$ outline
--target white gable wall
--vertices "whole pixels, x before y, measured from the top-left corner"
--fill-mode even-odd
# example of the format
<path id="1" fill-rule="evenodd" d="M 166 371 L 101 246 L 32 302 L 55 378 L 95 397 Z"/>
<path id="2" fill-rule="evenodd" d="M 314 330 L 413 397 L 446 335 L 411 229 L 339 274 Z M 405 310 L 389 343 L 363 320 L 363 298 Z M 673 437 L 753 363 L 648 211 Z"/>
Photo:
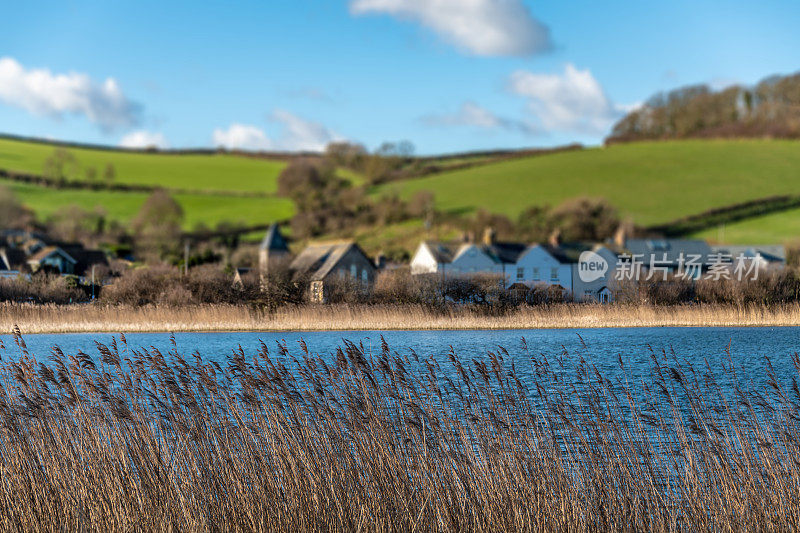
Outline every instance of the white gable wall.
<path id="1" fill-rule="evenodd" d="M 417 274 L 436 273 L 440 268 L 440 266 L 426 243 L 421 243 L 418 248 L 413 257 L 410 264 L 412 274 Z"/>
<path id="2" fill-rule="evenodd" d="M 560 285 L 571 292 L 573 288 L 572 277 L 572 265 L 559 263 L 542 245 L 534 245 L 526 250 L 519 258 L 516 264 L 508 269 L 509 279 L 510 284 L 520 282 L 532 287 L 538 283 L 542 283 L 550 285 Z M 522 277 L 517 276 L 521 271 Z"/>
<path id="3" fill-rule="evenodd" d="M 453 260 L 448 266 L 447 271 L 452 275 L 485 273 L 498 274 L 502 274 L 502 266 L 496 263 L 477 246 L 473 244 L 468 244 L 461 247 Z"/>

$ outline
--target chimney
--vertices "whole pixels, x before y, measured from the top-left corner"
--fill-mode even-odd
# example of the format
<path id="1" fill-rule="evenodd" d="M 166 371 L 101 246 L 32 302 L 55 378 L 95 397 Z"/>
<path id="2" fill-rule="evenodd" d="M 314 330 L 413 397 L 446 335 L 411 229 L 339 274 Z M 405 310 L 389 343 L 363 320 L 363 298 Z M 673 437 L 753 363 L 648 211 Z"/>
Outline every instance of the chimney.
<path id="1" fill-rule="evenodd" d="M 613 243 L 620 248 L 624 248 L 626 242 L 629 235 L 629 225 L 623 221 L 619 226 L 615 232 L 613 238 Z"/>
<path id="2" fill-rule="evenodd" d="M 489 246 L 493 245 L 495 241 L 495 231 L 492 227 L 488 227 L 484 229 L 483 236 L 483 244 Z"/>
<path id="3" fill-rule="evenodd" d="M 561 233 L 560 229 L 555 229 L 548 238 L 548 244 L 553 247 L 558 247 L 561 243 Z"/>

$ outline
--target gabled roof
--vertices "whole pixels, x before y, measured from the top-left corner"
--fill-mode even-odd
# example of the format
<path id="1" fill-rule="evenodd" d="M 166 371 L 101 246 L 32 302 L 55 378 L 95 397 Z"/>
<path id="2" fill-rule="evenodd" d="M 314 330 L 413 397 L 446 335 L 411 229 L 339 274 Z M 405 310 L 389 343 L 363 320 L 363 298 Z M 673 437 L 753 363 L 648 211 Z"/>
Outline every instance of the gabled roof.
<path id="1" fill-rule="evenodd" d="M 579 262 L 580 255 L 584 252 L 596 250 L 598 247 L 595 243 L 583 242 L 569 242 L 565 243 L 561 243 L 557 246 L 546 244 L 542 245 L 545 250 L 555 259 L 562 264 L 575 264 Z"/>
<path id="2" fill-rule="evenodd" d="M 425 241 L 424 243 L 438 264 L 439 263 L 451 263 L 459 247 L 444 243 L 431 241 Z"/>
<path id="3" fill-rule="evenodd" d="M 527 245 L 521 243 L 500 242 L 487 246 L 481 246 L 496 262 L 508 264 L 513 264 L 517 262 L 524 251 L 527 249 Z"/>
<path id="4" fill-rule="evenodd" d="M 31 256 L 28 260 L 28 263 L 39 263 L 51 255 L 56 254 L 60 255 L 72 263 L 75 264 L 78 262 L 74 258 L 62 249 L 58 247 L 54 246 L 47 246 Z"/>
<path id="5" fill-rule="evenodd" d="M 259 249 L 262 250 L 285 252 L 289 251 L 287 243 L 280 230 L 277 224 L 272 224 L 267 231 L 267 232 L 260 244 Z"/>
<path id="6" fill-rule="evenodd" d="M 309 275 L 310 281 L 315 281 L 324 279 L 337 265 L 342 258 L 350 251 L 354 249 L 363 256 L 367 264 L 374 268 L 366 255 L 357 244 L 351 241 L 346 242 L 328 243 L 320 243 L 307 246 L 291 263 L 289 268 L 294 272 L 295 277 L 302 275 Z"/>
<path id="7" fill-rule="evenodd" d="M 527 245 L 519 243 L 499 242 L 488 245 L 477 243 L 454 243 L 456 244 L 429 241 L 425 241 L 425 245 L 427 246 L 437 263 L 444 264 L 453 263 L 464 251 L 473 246 L 486 255 L 496 263 L 501 264 L 511 264 L 516 263 L 522 253 L 527 249 Z"/>

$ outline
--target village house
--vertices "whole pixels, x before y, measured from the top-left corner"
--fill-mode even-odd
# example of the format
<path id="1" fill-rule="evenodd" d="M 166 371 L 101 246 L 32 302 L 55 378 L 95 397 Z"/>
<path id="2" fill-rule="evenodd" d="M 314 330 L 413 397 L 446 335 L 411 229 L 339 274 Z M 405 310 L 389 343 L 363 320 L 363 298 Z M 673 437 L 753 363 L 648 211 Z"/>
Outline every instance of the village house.
<path id="1" fill-rule="evenodd" d="M 610 246 L 580 243 L 557 243 L 527 245 L 518 243 L 503 243 L 495 241 L 493 232 L 487 230 L 482 243 L 466 243 L 450 244 L 426 241 L 420 244 L 411 261 L 411 274 L 438 274 L 443 278 L 481 273 L 498 275 L 504 279 L 505 287 L 519 290 L 525 288 L 530 289 L 538 285 L 558 289 L 564 297 L 580 300 L 609 301 L 612 291 L 610 285 L 617 260 L 617 253 L 611 250 Z M 581 253 L 588 250 L 598 254 L 608 263 L 608 269 L 602 276 L 589 282 L 583 281 L 579 273 L 579 260 Z"/>
<path id="2" fill-rule="evenodd" d="M 711 247 L 712 253 L 725 257 L 730 258 L 734 269 L 739 262 L 754 261 L 758 262 L 756 268 L 763 270 L 778 269 L 785 267 L 786 261 L 786 251 L 784 246 L 780 245 L 717 245 Z M 742 265 L 746 267 L 749 265 Z"/>
<path id="3" fill-rule="evenodd" d="M 259 261 L 259 273 L 262 283 L 266 280 L 270 272 L 270 268 L 274 269 L 288 264 L 291 260 L 291 256 L 288 245 L 277 224 L 272 224 L 259 245 L 258 255 Z"/>
<path id="4" fill-rule="evenodd" d="M 494 233 L 490 230 L 486 231 L 482 243 L 463 242 L 459 243 L 447 243 L 427 241 L 421 243 L 412 258 L 410 265 L 412 274 L 426 274 L 437 273 L 443 276 L 456 276 L 464 274 L 481 273 L 490 273 L 506 277 L 511 275 L 511 270 L 520 254 L 525 251 L 526 246 L 518 243 L 503 243 L 494 241 Z"/>
<path id="5" fill-rule="evenodd" d="M 343 242 L 319 243 L 309 245 L 298 255 L 293 259 L 289 266 L 295 280 L 307 282 L 309 290 L 309 300 L 314 303 L 323 303 L 328 301 L 329 293 L 337 283 L 349 283 L 351 287 L 366 291 L 370 289 L 376 278 L 376 267 L 360 247 L 352 241 Z"/>
<path id="6" fill-rule="evenodd" d="M 713 250 L 705 241 L 685 239 L 624 239 L 624 247 L 626 254 L 625 260 L 636 262 L 643 272 L 648 275 L 664 277 L 677 272 L 681 272 L 697 280 L 705 272 L 712 257 Z"/>
<path id="7" fill-rule="evenodd" d="M 44 270 L 62 274 L 75 274 L 75 267 L 78 261 L 58 246 L 45 246 L 32 255 L 27 259 L 27 263 L 33 272 Z"/>
<path id="8" fill-rule="evenodd" d="M 107 254 L 100 250 L 90 250 L 77 243 L 61 243 L 53 240 L 43 234 L 18 230 L 5 230 L 0 233 L 0 269 L 7 272 L 24 273 L 44 271 L 65 275 L 75 275 L 80 276 L 89 275 L 93 266 L 108 266 Z"/>

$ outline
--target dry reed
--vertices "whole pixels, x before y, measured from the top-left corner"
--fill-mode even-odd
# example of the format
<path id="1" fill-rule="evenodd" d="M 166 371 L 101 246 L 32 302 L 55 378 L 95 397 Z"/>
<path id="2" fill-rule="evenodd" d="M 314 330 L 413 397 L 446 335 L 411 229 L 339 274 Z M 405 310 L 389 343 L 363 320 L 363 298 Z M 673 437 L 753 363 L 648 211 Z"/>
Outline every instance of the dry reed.
<path id="1" fill-rule="evenodd" d="M 128 347 L 124 335 L 107 346 L 98 343 L 96 356 L 53 349 L 47 366 L 30 353 L 17 330 L 14 337 L 21 356 L 4 354 L 0 378 L 0 528 L 7 530 L 283 530 L 599 531 L 796 530 L 800 519 L 800 389 L 783 389 L 769 370 L 766 390 L 748 390 L 737 384 L 733 364 L 720 375 L 655 352 L 649 378 L 637 383 L 621 378 L 612 382 L 584 360 L 584 353 L 547 358 L 524 345 L 514 357 L 503 349 L 467 363 L 451 352 L 447 364 L 415 354 L 399 355 L 383 342 L 377 354 L 347 342 L 331 356 L 316 356 L 305 345 L 266 347 L 251 355 L 238 348 L 220 363 L 182 355 L 174 341 L 168 352 Z M 718 379 L 731 380 L 730 389 L 719 386 Z"/>
<path id="2" fill-rule="evenodd" d="M 507 313 L 494 316 L 456 307 L 441 311 L 415 305 L 337 305 L 284 307 L 273 313 L 245 306 L 225 305 L 204 305 L 173 307 L 156 305 L 139 307 L 91 305 L 44 305 L 5 303 L 0 305 L 0 331 L 8 331 L 17 324 L 27 333 L 163 332 L 210 331 L 371 331 L 416 329 L 439 330 L 628 327 L 696 326 L 800 326 L 800 304 L 764 306 L 757 305 L 741 306 L 707 304 L 666 306 L 569 304 L 518 308 Z"/>

